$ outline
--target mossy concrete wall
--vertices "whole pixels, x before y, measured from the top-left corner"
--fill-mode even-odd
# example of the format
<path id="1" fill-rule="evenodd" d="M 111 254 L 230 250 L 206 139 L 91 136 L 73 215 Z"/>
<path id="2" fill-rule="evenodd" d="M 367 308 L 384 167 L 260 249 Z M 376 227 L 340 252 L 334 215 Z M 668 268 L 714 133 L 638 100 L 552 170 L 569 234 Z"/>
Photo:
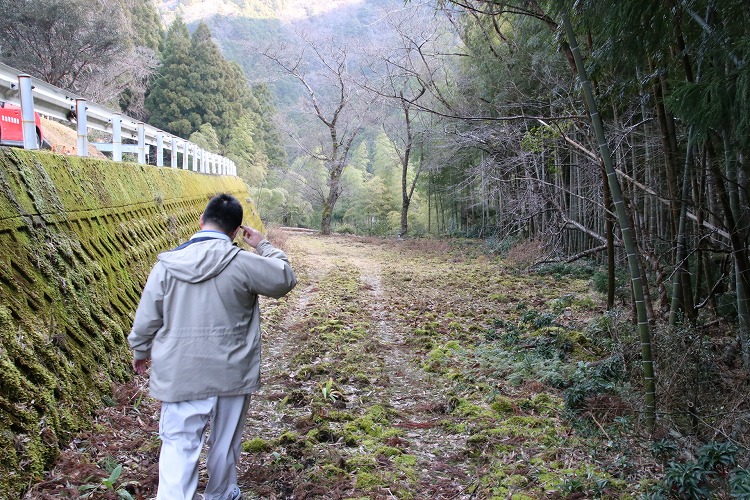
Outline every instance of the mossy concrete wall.
<path id="1" fill-rule="evenodd" d="M 247 187 L 239 178 L 207 175 L 186 171 L 12 149 L 0 148 L 0 498 L 17 498 L 25 486 L 40 478 L 44 469 L 76 432 L 90 426 L 92 412 L 107 400 L 112 384 L 130 378 L 130 353 L 125 342 L 142 287 L 157 254 L 182 242 L 196 230 L 198 219 L 209 197 L 221 192 L 231 193 L 243 202 L 246 212 L 245 221 L 260 227 L 260 221 L 248 195 Z"/>

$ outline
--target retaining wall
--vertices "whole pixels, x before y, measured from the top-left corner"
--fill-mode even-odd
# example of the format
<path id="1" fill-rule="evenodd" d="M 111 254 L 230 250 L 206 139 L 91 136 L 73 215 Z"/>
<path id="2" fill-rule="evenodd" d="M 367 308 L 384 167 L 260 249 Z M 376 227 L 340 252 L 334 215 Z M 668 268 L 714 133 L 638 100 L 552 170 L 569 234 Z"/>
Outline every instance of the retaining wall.
<path id="1" fill-rule="evenodd" d="M 17 498 L 24 487 L 38 478 L 76 431 L 90 427 L 92 411 L 107 401 L 112 384 L 130 378 L 130 355 L 126 340 L 141 290 L 157 254 L 182 242 L 196 230 L 198 219 L 209 197 L 221 192 L 231 193 L 244 203 L 247 223 L 262 226 L 243 181 L 235 177 L 205 175 L 179 170 L 5 148 L 0 148 L 0 498 Z"/>

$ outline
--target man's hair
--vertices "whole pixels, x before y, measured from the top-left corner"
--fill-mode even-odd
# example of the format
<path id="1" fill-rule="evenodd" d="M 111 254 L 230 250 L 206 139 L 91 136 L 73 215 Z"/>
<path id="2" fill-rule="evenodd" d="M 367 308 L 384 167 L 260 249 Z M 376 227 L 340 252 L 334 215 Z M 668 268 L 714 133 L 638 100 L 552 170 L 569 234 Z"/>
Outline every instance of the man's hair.
<path id="1" fill-rule="evenodd" d="M 239 201 L 233 196 L 226 194 L 219 194 L 211 199 L 204 210 L 203 217 L 203 223 L 213 225 L 219 228 L 223 233 L 230 234 L 242 224 L 243 216 L 243 208 Z"/>

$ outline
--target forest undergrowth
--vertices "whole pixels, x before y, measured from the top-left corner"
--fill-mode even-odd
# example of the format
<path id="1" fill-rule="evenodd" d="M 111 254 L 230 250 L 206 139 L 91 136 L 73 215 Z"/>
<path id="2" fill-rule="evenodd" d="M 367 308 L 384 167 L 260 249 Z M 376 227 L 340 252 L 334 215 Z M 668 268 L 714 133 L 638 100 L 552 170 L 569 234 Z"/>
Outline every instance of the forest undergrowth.
<path id="1" fill-rule="evenodd" d="M 477 242 L 429 240 L 390 240 L 275 233 L 275 243 L 287 250 L 300 283 L 284 300 L 263 300 L 264 351 L 262 391 L 253 398 L 243 439 L 239 479 L 245 498 L 282 499 L 325 498 L 419 499 L 652 498 L 739 498 L 749 482 L 746 447 L 731 439 L 685 450 L 688 439 L 668 427 L 655 442 L 641 430 L 638 379 L 630 374 L 637 363 L 637 345 L 631 353 L 627 321 L 603 310 L 602 298 L 592 287 L 591 274 L 571 272 L 531 272 L 488 253 Z M 91 430 L 76 437 L 41 481 L 30 486 L 25 498 L 153 498 L 158 480 L 158 403 L 147 396 L 147 379 L 139 377 L 115 390 L 97 415 Z"/>

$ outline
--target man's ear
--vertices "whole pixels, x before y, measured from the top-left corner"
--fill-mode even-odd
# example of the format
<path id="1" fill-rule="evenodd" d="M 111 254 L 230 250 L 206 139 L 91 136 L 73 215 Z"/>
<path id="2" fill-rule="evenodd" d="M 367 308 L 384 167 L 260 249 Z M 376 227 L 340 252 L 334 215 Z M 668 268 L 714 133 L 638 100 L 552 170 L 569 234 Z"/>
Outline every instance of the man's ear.
<path id="1" fill-rule="evenodd" d="M 237 237 L 238 233 L 239 233 L 242 231 L 241 226 L 239 226 L 230 234 L 230 238 L 233 240 Z"/>
<path id="2" fill-rule="evenodd" d="M 203 213 L 202 212 L 199 218 L 199 226 L 202 230 L 204 226 L 203 216 Z"/>

